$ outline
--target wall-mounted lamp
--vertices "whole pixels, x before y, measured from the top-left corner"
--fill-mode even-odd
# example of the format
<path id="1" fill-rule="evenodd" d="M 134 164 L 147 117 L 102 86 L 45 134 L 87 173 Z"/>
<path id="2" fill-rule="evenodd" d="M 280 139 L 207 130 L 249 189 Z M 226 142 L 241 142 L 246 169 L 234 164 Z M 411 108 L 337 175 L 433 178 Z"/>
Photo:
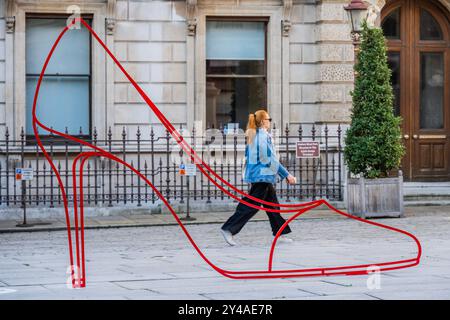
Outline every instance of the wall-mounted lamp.
<path id="1" fill-rule="evenodd" d="M 359 42 L 359 37 L 361 30 L 361 24 L 363 20 L 367 17 L 368 4 L 361 0 L 351 0 L 351 2 L 346 6 L 344 8 L 347 12 L 352 25 L 352 37 L 355 45 Z"/>

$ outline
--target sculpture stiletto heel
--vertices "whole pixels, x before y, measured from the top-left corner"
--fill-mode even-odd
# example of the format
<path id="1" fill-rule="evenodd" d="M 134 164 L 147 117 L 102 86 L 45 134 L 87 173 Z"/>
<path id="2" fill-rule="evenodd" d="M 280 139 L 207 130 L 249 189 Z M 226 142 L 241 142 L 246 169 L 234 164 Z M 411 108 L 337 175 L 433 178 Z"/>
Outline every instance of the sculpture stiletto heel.
<path id="1" fill-rule="evenodd" d="M 375 265 L 380 267 L 380 271 L 400 269 L 414 266 L 419 264 L 422 251 L 419 240 L 413 235 L 405 231 L 388 226 L 349 215 L 335 208 L 323 199 L 304 203 L 286 204 L 273 203 L 253 197 L 232 185 L 213 171 L 209 165 L 203 161 L 167 119 L 128 73 L 95 32 L 82 18 L 76 18 L 62 30 L 51 49 L 46 59 L 38 81 L 34 97 L 32 112 L 34 133 L 39 146 L 55 174 L 64 200 L 64 204 L 68 234 L 70 261 L 72 267 L 74 262 L 70 222 L 66 192 L 58 171 L 38 135 L 38 126 L 51 133 L 80 144 L 89 148 L 89 151 L 82 152 L 75 158 L 73 166 L 74 210 L 76 242 L 76 262 L 79 269 L 79 279 L 75 279 L 73 268 L 71 275 L 73 285 L 86 286 L 84 235 L 83 171 L 84 164 L 90 157 L 99 156 L 108 158 L 125 166 L 151 187 L 159 198 L 169 210 L 193 247 L 204 261 L 216 271 L 224 276 L 234 279 L 244 279 L 277 278 L 334 275 L 343 274 L 347 275 L 368 274 L 367 267 Z M 167 200 L 147 178 L 127 162 L 101 148 L 86 141 L 52 129 L 41 123 L 36 116 L 36 109 L 40 86 L 48 64 L 58 44 L 65 33 L 75 22 L 80 22 L 93 36 L 127 78 L 183 150 L 205 176 L 219 189 L 234 199 L 251 207 L 259 208 L 261 204 L 287 209 L 278 209 L 266 208 L 265 211 L 283 213 L 295 213 L 280 229 L 272 242 L 267 269 L 263 270 L 253 270 L 235 271 L 222 269 L 211 262 L 199 248 Z M 300 215 L 321 205 L 325 205 L 334 212 L 352 219 L 403 234 L 414 240 L 418 249 L 417 257 L 409 259 L 360 265 L 302 269 L 282 270 L 273 270 L 273 258 L 277 240 L 286 226 Z M 76 199 L 77 190 L 76 165 L 79 160 L 79 192 L 80 204 Z M 223 187 L 221 183 L 234 192 L 257 202 L 259 206 L 242 199 Z"/>

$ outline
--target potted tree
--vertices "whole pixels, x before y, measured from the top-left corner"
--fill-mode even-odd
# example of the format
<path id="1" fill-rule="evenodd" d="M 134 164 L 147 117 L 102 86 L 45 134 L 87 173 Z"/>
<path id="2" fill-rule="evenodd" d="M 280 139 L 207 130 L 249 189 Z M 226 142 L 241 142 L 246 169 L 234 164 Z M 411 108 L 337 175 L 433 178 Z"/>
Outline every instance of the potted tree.
<path id="1" fill-rule="evenodd" d="M 395 116 L 393 110 L 394 95 L 390 81 L 391 72 L 388 66 L 384 36 L 380 28 L 368 26 L 365 20 L 362 25 L 361 44 L 355 67 L 355 83 L 352 95 L 352 108 L 351 123 L 345 139 L 344 159 L 349 171 L 349 176 L 347 180 L 347 208 L 350 213 L 364 218 L 388 216 L 393 217 L 399 217 L 403 215 L 403 182 L 402 173 L 398 169 L 405 151 L 401 141 L 400 117 Z M 398 172 L 392 178 L 392 172 Z"/>

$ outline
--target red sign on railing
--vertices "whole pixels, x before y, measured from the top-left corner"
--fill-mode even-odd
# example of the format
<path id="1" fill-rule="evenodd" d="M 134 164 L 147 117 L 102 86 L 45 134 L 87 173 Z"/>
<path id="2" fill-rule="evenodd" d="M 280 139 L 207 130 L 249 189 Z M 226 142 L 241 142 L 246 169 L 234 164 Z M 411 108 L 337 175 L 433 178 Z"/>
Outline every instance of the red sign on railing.
<path id="1" fill-rule="evenodd" d="M 319 142 L 311 141 L 303 141 L 301 142 L 297 142 L 296 147 L 296 157 L 299 158 L 319 158 L 320 154 Z"/>

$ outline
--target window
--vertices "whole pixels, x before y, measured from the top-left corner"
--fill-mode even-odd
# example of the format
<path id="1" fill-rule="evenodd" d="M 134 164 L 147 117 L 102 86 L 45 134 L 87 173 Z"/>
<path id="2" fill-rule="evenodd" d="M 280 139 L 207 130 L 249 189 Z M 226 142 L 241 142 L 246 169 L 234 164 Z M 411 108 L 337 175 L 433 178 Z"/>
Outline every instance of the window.
<path id="1" fill-rule="evenodd" d="M 396 116 L 400 116 L 400 92 L 401 88 L 400 77 L 400 52 L 388 52 L 387 55 L 389 68 L 391 69 L 391 84 L 393 89 L 394 97 L 394 104 L 393 102 L 394 109 L 394 113 Z"/>
<path id="2" fill-rule="evenodd" d="M 423 9 L 421 9 L 420 16 L 420 39 L 423 40 L 443 40 L 443 37 L 441 29 L 439 25 L 433 16 L 427 11 Z"/>
<path id="3" fill-rule="evenodd" d="M 90 89 L 91 77 L 90 54 L 90 35 L 87 29 L 81 26 L 81 28 L 68 30 L 59 43 L 48 65 L 42 81 L 37 104 L 36 115 L 43 124 L 63 133 L 67 129 L 69 134 L 79 136 L 90 136 Z M 37 83 L 46 58 L 59 34 L 66 25 L 66 17 L 37 17 L 33 16 L 26 19 L 26 135 L 33 135 L 32 118 L 32 106 Z M 44 135 L 49 133 L 40 131 Z"/>
<path id="4" fill-rule="evenodd" d="M 421 52 L 420 57 L 420 129 L 444 129 L 444 57 L 444 53 L 425 52 Z"/>
<path id="5" fill-rule="evenodd" d="M 383 20 L 382 24 L 382 28 L 384 35 L 387 39 L 400 39 L 400 8 L 398 8 L 392 12 Z"/>
<path id="6" fill-rule="evenodd" d="M 206 117 L 207 125 L 217 128 L 238 123 L 240 129 L 245 129 L 249 114 L 261 108 L 266 109 L 267 97 L 266 62 L 266 21 L 242 21 L 208 20 L 206 26 Z"/>

